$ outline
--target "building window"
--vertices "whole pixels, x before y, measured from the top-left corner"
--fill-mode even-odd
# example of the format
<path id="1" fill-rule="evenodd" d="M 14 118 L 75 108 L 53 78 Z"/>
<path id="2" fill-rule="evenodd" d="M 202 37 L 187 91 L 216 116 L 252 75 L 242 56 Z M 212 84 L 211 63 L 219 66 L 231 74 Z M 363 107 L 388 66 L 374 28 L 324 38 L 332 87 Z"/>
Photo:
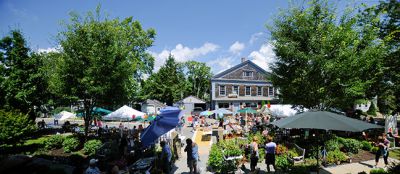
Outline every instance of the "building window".
<path id="1" fill-rule="evenodd" d="M 262 96 L 262 91 L 263 91 L 261 86 L 258 86 L 257 89 L 257 94 L 258 96 Z"/>
<path id="2" fill-rule="evenodd" d="M 251 87 L 250 86 L 246 86 L 245 89 L 245 95 L 247 95 L 247 96 L 251 95 Z"/>
<path id="3" fill-rule="evenodd" d="M 232 93 L 235 94 L 239 94 L 239 86 L 233 86 L 232 89 Z"/>
<path id="4" fill-rule="evenodd" d="M 220 85 L 219 90 L 219 95 L 221 96 L 225 96 L 226 94 L 226 86 L 224 85 Z"/>
<path id="5" fill-rule="evenodd" d="M 244 71 L 243 74 L 244 77 L 253 77 L 253 72 L 251 71 Z"/>
<path id="6" fill-rule="evenodd" d="M 268 90 L 268 95 L 270 96 L 274 96 L 274 88 L 273 87 L 269 87 Z"/>

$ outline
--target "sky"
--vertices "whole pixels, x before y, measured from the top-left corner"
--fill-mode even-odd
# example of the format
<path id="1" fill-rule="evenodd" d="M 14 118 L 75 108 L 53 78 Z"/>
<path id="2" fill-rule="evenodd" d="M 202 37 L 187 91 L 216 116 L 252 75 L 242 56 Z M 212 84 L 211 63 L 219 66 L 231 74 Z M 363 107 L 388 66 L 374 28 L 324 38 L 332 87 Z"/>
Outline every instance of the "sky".
<path id="1" fill-rule="evenodd" d="M 133 0 L 90 0 L 86 1 L 78 0 L 0 0 L 0 37 L 4 37 L 13 29 L 18 29 L 22 31 L 28 42 L 28 46 L 34 51 L 52 51 L 59 47 L 55 39 L 58 32 L 64 30 L 60 24 L 63 21 L 69 21 L 69 12 L 76 12 L 82 15 L 89 11 L 94 11 L 97 5 L 101 4 L 101 10 L 111 18 L 124 18 L 132 16 L 134 20 L 138 20 L 142 25 L 144 29 L 154 28 L 157 33 L 154 44 L 148 51 L 155 57 L 155 72 L 160 68 L 170 53 L 180 62 L 191 60 L 203 62 L 210 66 L 214 74 L 218 73 L 239 63 L 242 57 L 252 61 L 264 69 L 269 70 L 268 66 L 272 64 L 275 57 L 271 43 L 270 34 L 265 25 L 272 25 L 273 18 L 277 15 L 280 9 L 286 9 L 289 5 L 288 1 L 282 0 L 201 0 L 197 1 L 183 0 L 147 0 L 143 1 Z M 349 1 L 341 0 L 338 5 L 339 9 L 344 7 Z M 305 3 L 300 0 L 295 3 Z"/>

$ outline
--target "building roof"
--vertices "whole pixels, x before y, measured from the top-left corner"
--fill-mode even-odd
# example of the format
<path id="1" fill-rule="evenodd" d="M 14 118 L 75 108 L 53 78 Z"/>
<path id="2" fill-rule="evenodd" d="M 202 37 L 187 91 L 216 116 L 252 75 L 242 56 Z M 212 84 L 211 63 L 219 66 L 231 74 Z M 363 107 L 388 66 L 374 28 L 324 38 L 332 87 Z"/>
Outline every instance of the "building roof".
<path id="1" fill-rule="evenodd" d="M 168 106 L 164 104 L 157 100 L 155 100 L 147 99 L 144 103 L 148 104 L 149 105 L 153 105 L 161 107 L 165 107 Z"/>
<path id="2" fill-rule="evenodd" d="M 203 104 L 207 103 L 205 101 L 194 96 L 189 96 L 175 103 L 192 103 Z"/>
<path id="3" fill-rule="evenodd" d="M 270 73 L 266 71 L 254 63 L 250 60 L 247 60 L 243 62 L 224 71 L 215 75 L 212 77 L 213 79 L 216 78 L 220 78 L 234 71 L 239 68 L 244 66 L 248 64 L 252 66 L 258 71 L 267 75 L 271 74 Z"/>

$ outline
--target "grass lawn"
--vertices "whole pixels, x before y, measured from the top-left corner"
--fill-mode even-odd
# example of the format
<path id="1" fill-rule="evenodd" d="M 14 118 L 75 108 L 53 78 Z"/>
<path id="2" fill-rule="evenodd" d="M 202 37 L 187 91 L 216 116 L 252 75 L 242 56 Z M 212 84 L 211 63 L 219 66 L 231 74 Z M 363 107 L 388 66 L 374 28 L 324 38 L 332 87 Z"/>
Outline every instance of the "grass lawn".
<path id="1" fill-rule="evenodd" d="M 399 160 L 400 160 L 400 149 L 396 149 L 389 152 L 389 157 Z"/>

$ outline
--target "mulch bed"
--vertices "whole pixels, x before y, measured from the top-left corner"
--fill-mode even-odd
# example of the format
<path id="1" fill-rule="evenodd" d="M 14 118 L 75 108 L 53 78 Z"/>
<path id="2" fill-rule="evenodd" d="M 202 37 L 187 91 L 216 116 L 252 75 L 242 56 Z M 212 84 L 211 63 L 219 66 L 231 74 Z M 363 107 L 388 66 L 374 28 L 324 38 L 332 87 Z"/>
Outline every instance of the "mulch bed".
<path id="1" fill-rule="evenodd" d="M 372 153 L 368 151 L 360 150 L 358 154 L 354 154 L 352 157 L 352 163 L 357 163 L 363 161 L 371 160 L 375 159 L 375 154 Z"/>

